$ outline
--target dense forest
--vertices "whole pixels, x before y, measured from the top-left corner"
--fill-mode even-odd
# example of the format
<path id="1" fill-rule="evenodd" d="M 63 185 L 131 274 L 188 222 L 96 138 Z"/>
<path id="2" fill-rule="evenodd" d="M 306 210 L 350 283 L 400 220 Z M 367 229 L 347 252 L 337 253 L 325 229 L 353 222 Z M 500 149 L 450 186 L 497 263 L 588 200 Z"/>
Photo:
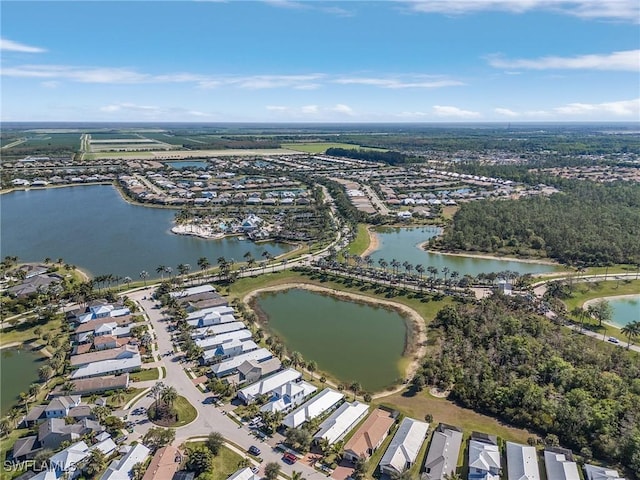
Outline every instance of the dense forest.
<path id="1" fill-rule="evenodd" d="M 582 181 L 567 181 L 563 192 L 549 197 L 539 196 L 516 200 L 485 200 L 463 204 L 453 219 L 453 224 L 435 244 L 446 249 L 457 250 L 474 250 L 491 252 L 546 255 L 567 264 L 601 265 L 615 263 L 640 263 L 640 186 L 633 184 L 619 184 L 605 185 Z"/>
<path id="2" fill-rule="evenodd" d="M 569 331 L 530 311 L 529 305 L 520 298 L 497 295 L 476 305 L 447 306 L 439 312 L 432 326 L 440 331 L 442 347 L 438 353 L 428 356 L 414 379 L 414 385 L 432 384 L 451 391 L 450 398 L 469 408 L 499 417 L 512 424 L 535 430 L 544 435 L 556 435 L 561 443 L 589 459 L 591 455 L 608 461 L 619 462 L 640 476 L 640 361 L 638 355 L 620 347 L 599 344 L 592 339 Z"/>
<path id="3" fill-rule="evenodd" d="M 328 148 L 325 153 L 332 156 L 343 157 L 360 160 L 375 162 L 382 162 L 391 165 L 403 164 L 408 161 L 408 157 L 400 152 L 375 150 L 332 148 Z"/>

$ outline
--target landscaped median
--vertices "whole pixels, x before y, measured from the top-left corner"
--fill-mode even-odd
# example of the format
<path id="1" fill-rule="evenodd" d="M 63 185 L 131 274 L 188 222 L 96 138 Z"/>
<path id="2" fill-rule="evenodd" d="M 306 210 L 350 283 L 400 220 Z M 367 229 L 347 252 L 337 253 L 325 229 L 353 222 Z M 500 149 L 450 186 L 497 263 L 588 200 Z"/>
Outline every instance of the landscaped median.
<path id="1" fill-rule="evenodd" d="M 148 410 L 148 416 L 150 421 L 158 425 L 165 427 L 182 427 L 194 421 L 198 415 L 196 408 L 192 406 L 186 398 L 178 395 L 174 398 L 160 398 L 151 405 Z"/>

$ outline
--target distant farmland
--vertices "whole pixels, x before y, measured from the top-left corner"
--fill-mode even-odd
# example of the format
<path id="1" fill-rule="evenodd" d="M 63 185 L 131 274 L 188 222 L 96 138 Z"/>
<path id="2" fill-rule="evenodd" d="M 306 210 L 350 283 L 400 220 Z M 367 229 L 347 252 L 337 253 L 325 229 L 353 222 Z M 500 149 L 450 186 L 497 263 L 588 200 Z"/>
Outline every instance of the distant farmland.
<path id="1" fill-rule="evenodd" d="M 335 143 L 283 143 L 281 148 L 315 154 L 320 153 L 325 153 L 327 149 L 332 148 L 354 149 L 369 150 L 387 151 L 386 149 L 369 147 L 364 147 L 355 144 Z"/>

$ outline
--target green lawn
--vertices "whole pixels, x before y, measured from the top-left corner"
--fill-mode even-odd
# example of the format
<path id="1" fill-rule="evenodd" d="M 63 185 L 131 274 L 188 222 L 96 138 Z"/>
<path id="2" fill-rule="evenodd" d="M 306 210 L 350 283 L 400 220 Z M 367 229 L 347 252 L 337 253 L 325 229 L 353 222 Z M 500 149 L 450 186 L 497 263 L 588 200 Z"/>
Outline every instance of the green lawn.
<path id="1" fill-rule="evenodd" d="M 369 247 L 370 241 L 369 234 L 367 230 L 367 225 L 363 224 L 358 224 L 357 234 L 355 238 L 348 246 L 348 253 L 352 255 L 360 255 Z"/>
<path id="2" fill-rule="evenodd" d="M 133 382 L 137 382 L 153 380 L 157 380 L 159 377 L 158 368 L 151 368 L 149 369 L 145 369 L 135 373 L 130 374 L 130 380 Z"/>
<path id="3" fill-rule="evenodd" d="M 354 149 L 387 151 L 386 149 L 369 147 L 363 147 L 355 144 L 335 143 L 286 143 L 281 145 L 282 148 L 310 153 L 325 153 L 327 149 L 332 148 Z"/>
<path id="4" fill-rule="evenodd" d="M 222 446 L 218 454 L 213 459 L 213 463 L 211 471 L 212 475 L 210 478 L 213 480 L 225 480 L 238 469 L 240 463 L 244 458 L 226 446 Z M 187 447 L 193 447 L 201 445 L 205 445 L 205 442 L 188 442 L 184 445 Z"/>
<path id="5" fill-rule="evenodd" d="M 134 398 L 144 390 L 140 388 L 129 388 L 124 391 L 124 401 L 120 404 L 117 403 L 114 398 L 114 395 L 107 397 L 107 403 L 109 406 L 118 408 L 119 406 L 124 405 L 128 402 Z"/>
<path id="6" fill-rule="evenodd" d="M 178 396 L 173 405 L 173 408 L 176 412 L 178 417 L 178 421 L 171 421 L 169 425 L 165 422 L 161 423 L 162 419 L 158 422 L 154 421 L 151 417 L 153 414 L 153 407 L 155 403 L 150 407 L 148 411 L 150 420 L 159 425 L 172 428 L 180 427 L 188 424 L 195 420 L 198 414 L 196 409 L 189 402 L 184 396 Z"/>

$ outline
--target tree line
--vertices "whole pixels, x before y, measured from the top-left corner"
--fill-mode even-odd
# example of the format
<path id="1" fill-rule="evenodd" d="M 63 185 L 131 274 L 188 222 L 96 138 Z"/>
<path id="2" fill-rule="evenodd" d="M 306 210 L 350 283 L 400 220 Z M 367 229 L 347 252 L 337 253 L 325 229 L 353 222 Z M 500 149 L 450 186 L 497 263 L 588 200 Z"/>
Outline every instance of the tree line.
<path id="1" fill-rule="evenodd" d="M 430 384 L 451 392 L 449 397 L 465 407 L 498 417 L 512 424 L 557 437 L 563 445 L 574 449 L 589 461 L 592 456 L 621 464 L 640 475 L 640 359 L 623 348 L 598 345 L 593 339 L 568 331 L 532 311 L 525 299 L 495 295 L 477 304 L 447 306 L 438 313 L 432 326 L 441 338 L 439 350 L 428 356 L 412 381 L 416 390 Z"/>
<path id="2" fill-rule="evenodd" d="M 404 154 L 399 152 L 393 151 L 355 149 L 347 149 L 334 147 L 326 150 L 327 155 L 342 157 L 373 162 L 380 162 L 392 165 L 404 164 L 408 161 L 408 157 Z"/>

